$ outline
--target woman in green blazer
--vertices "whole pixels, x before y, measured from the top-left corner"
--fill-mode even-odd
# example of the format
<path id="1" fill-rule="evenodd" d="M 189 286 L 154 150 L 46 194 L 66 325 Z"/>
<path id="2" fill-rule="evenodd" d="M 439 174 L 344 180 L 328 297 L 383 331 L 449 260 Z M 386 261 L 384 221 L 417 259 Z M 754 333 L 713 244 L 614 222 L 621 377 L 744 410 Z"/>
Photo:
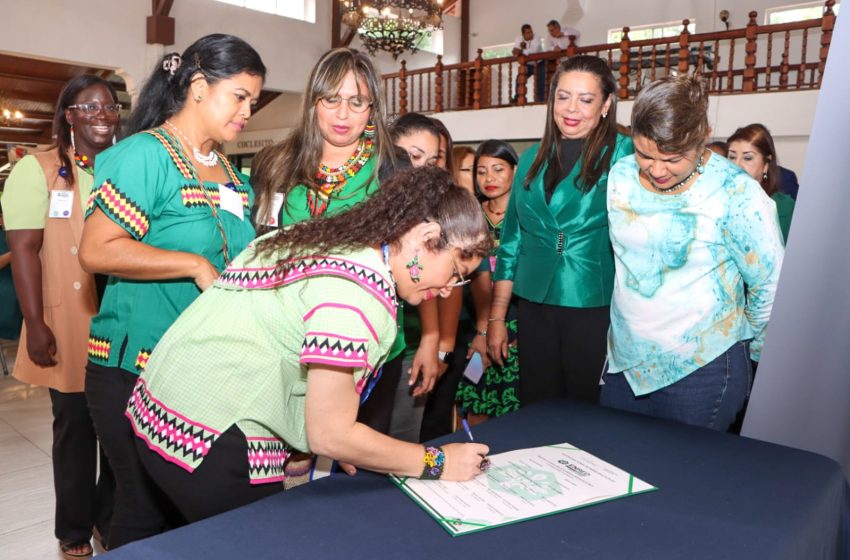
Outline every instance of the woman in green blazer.
<path id="1" fill-rule="evenodd" d="M 498 364 L 507 356 L 507 335 L 504 318 L 512 294 L 518 296 L 518 351 L 523 357 L 520 375 L 520 402 L 524 405 L 547 398 L 569 396 L 594 403 L 598 401 L 599 381 L 604 365 L 614 271 L 606 208 L 606 187 L 608 170 L 618 159 L 633 152 L 632 140 L 616 132 L 616 83 L 606 62 L 594 56 L 577 56 L 561 63 L 553 80 L 547 106 L 547 118 L 543 139 L 520 157 L 501 237 L 488 330 L 488 352 Z"/>

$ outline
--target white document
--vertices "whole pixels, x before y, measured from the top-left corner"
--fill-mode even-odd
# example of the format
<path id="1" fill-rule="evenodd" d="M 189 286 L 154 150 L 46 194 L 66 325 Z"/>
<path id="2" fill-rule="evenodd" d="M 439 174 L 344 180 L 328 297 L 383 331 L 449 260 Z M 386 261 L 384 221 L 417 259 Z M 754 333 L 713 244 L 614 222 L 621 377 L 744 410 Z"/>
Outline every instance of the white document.
<path id="1" fill-rule="evenodd" d="M 441 524 L 453 537 L 583 507 L 656 489 L 655 487 L 604 461 L 567 443 L 557 445 L 518 450 L 490 456 L 491 466 L 487 473 L 467 482 L 429 481 L 390 475 L 391 480 Z"/>
<path id="2" fill-rule="evenodd" d="M 52 190 L 51 193 L 48 214 L 49 218 L 69 219 L 73 211 L 74 195 L 74 191 L 70 190 Z"/>
<path id="3" fill-rule="evenodd" d="M 230 188 L 224 185 L 219 184 L 220 208 L 232 214 L 244 222 L 244 208 L 241 194 Z"/>

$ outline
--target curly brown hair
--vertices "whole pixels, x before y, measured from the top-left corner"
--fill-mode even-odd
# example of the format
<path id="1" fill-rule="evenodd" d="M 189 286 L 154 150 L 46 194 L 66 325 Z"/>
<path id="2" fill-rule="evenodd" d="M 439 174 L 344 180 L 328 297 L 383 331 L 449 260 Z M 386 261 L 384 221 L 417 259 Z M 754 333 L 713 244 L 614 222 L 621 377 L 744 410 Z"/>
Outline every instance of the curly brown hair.
<path id="1" fill-rule="evenodd" d="M 431 166 L 399 170 L 384 184 L 378 193 L 345 213 L 298 223 L 260 241 L 257 248 L 259 254 L 277 258 L 277 268 L 285 273 L 292 265 L 292 260 L 308 251 L 312 254 L 325 254 L 338 251 L 346 251 L 365 246 L 376 247 L 384 243 L 397 247 L 402 236 L 421 222 L 435 222 L 441 226 L 441 236 L 426 249 L 438 252 L 450 246 L 459 248 L 461 259 L 486 258 L 493 247 L 487 223 L 479 203 L 469 192 L 456 186 L 447 171 Z"/>

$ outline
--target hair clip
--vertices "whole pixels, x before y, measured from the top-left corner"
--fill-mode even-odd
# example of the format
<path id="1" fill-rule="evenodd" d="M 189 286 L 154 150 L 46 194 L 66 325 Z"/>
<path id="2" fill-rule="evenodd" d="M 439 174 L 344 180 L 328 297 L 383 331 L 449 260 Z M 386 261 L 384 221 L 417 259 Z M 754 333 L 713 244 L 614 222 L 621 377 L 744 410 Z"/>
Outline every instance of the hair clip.
<path id="1" fill-rule="evenodd" d="M 168 72 L 173 77 L 180 66 L 182 62 L 180 55 L 176 53 L 172 53 L 166 57 L 163 61 L 162 66 L 163 70 Z"/>
<path id="2" fill-rule="evenodd" d="M 196 66 L 199 71 L 202 71 L 201 62 L 200 56 L 198 52 L 196 51 L 193 55 L 194 62 Z"/>

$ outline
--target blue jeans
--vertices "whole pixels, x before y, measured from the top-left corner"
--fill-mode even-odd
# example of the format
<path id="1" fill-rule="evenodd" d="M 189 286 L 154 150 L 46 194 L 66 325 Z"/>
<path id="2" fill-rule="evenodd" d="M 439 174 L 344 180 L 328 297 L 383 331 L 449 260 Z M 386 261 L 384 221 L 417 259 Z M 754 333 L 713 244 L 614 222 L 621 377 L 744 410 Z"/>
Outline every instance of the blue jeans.
<path id="1" fill-rule="evenodd" d="M 609 407 L 726 432 L 743 407 L 749 394 L 752 381 L 752 368 L 748 350 L 749 341 L 739 341 L 714 360 L 673 384 L 648 394 L 636 398 L 623 373 L 606 373 L 600 401 L 602 405 Z"/>

